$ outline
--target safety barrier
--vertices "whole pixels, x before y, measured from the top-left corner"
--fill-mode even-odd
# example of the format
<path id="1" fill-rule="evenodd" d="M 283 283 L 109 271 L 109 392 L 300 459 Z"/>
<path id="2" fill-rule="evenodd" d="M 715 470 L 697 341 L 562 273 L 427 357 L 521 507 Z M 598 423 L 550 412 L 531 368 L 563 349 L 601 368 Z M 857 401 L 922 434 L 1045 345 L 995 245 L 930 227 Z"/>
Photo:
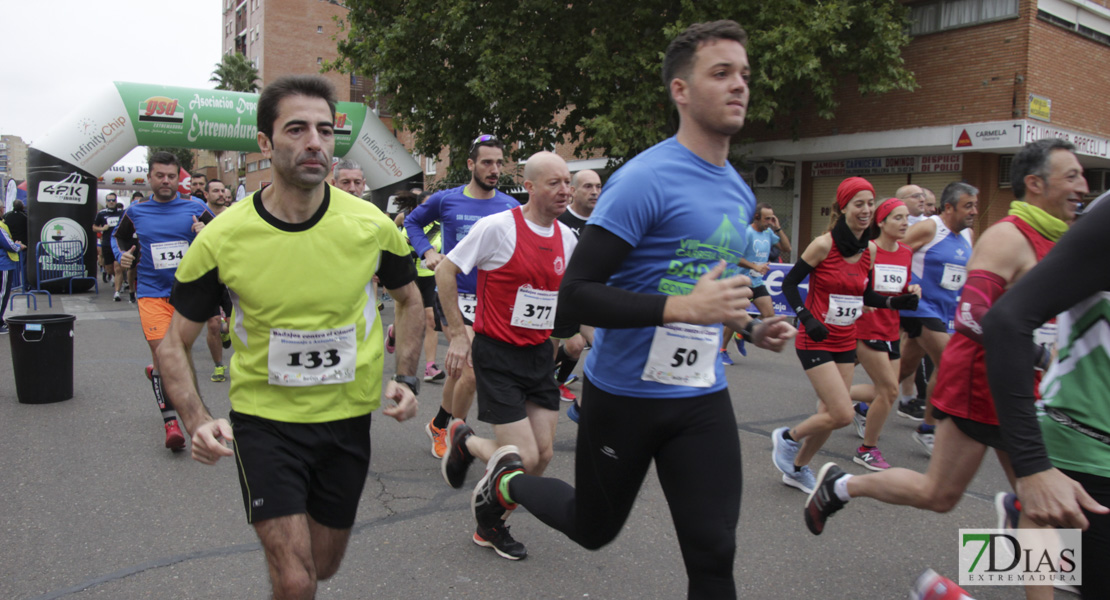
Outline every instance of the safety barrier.
<path id="1" fill-rule="evenodd" d="M 99 293 L 98 280 L 95 276 L 89 277 L 84 263 L 85 243 L 79 240 L 64 240 L 62 241 L 40 242 L 36 245 L 37 284 L 39 289 L 47 282 L 65 279 L 69 279 L 69 293 L 72 294 L 73 281 L 91 280 Z"/>

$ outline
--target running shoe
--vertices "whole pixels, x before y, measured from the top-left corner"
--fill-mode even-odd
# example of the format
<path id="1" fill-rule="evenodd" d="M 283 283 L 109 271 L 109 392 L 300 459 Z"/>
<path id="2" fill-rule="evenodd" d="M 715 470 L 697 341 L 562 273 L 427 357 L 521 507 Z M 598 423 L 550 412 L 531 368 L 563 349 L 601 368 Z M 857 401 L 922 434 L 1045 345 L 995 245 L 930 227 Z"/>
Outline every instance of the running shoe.
<path id="1" fill-rule="evenodd" d="M 772 431 L 773 455 L 773 464 L 785 475 L 794 473 L 794 460 L 800 447 L 798 442 L 785 439 L 782 434 L 788 431 L 789 427 L 782 427 Z"/>
<path id="2" fill-rule="evenodd" d="M 165 423 L 165 430 L 166 434 L 165 443 L 165 447 L 172 450 L 182 450 L 185 446 L 185 438 L 181 430 L 177 418 Z"/>
<path id="3" fill-rule="evenodd" d="M 782 481 L 785 485 L 796 488 L 806 493 L 811 493 L 817 481 L 811 468 L 807 466 L 802 466 L 799 470 L 789 474 L 784 473 L 782 477 Z"/>
<path id="4" fill-rule="evenodd" d="M 576 402 L 577 397 L 572 391 L 567 388 L 565 384 L 560 384 L 558 387 L 560 395 L 561 400 L 565 402 Z"/>
<path id="5" fill-rule="evenodd" d="M 0 324 L 0 335 L 8 334 L 9 332 L 9 328 L 5 325 L 4 324 Z"/>
<path id="6" fill-rule="evenodd" d="M 136 296 L 134 292 L 130 292 L 129 297 L 129 302 L 133 304 L 137 303 L 136 302 Z"/>
<path id="7" fill-rule="evenodd" d="M 513 538 L 509 532 L 509 525 L 502 524 L 487 528 L 478 526 L 472 538 L 473 542 L 479 546 L 493 548 L 498 555 L 509 560 L 519 560 L 528 556 L 525 546 Z"/>
<path id="8" fill-rule="evenodd" d="M 928 569 L 919 576 L 911 590 L 911 600 L 974 600 L 968 594 L 953 581 L 936 573 L 933 569 Z"/>
<path id="9" fill-rule="evenodd" d="M 216 365 L 210 379 L 213 382 L 222 382 L 226 381 L 226 367 L 223 365 Z"/>
<path id="10" fill-rule="evenodd" d="M 1017 529 L 1021 511 L 1019 502 L 1015 494 L 1006 492 L 998 492 L 994 499 L 994 505 L 998 519 L 997 528 L 1001 530 L 1010 530 Z"/>
<path id="11" fill-rule="evenodd" d="M 386 341 L 385 348 L 388 353 L 393 354 L 395 350 L 395 343 L 394 328 L 393 324 L 390 324 L 387 330 Z"/>
<path id="12" fill-rule="evenodd" d="M 567 380 L 562 384 L 568 386 L 576 382 L 579 378 L 578 374 L 571 373 L 567 378 Z"/>
<path id="13" fill-rule="evenodd" d="M 913 434 L 913 439 L 919 443 L 925 450 L 928 455 L 932 457 L 935 438 L 935 433 L 916 430 Z"/>
<path id="14" fill-rule="evenodd" d="M 114 293 L 113 300 L 116 302 L 121 302 L 122 300 L 119 292 L 117 291 L 115 292 Z"/>
<path id="15" fill-rule="evenodd" d="M 865 439 L 866 416 L 858 412 L 858 409 L 853 411 L 853 422 L 857 436 L 861 439 Z"/>
<path id="16" fill-rule="evenodd" d="M 578 424 L 580 416 L 579 409 L 577 402 L 573 402 L 567 409 L 567 415 L 570 420 Z"/>
<path id="17" fill-rule="evenodd" d="M 484 474 L 475 487 L 472 496 L 471 503 L 472 513 L 476 520 L 479 532 L 491 530 L 503 525 L 502 518 L 506 511 L 514 510 L 518 505 L 506 502 L 499 491 L 500 479 L 507 473 L 524 471 L 517 446 L 507 445 L 499 448 L 489 460 Z"/>
<path id="18" fill-rule="evenodd" d="M 745 357 L 747 355 L 745 342 L 743 338 L 740 334 L 734 334 L 734 338 L 735 344 L 740 354 Z"/>
<path id="19" fill-rule="evenodd" d="M 861 465 L 870 470 L 875 471 L 882 471 L 892 467 L 883 458 L 880 450 L 876 447 L 866 451 L 861 445 L 855 452 L 854 462 Z"/>
<path id="20" fill-rule="evenodd" d="M 804 510 L 805 523 L 810 532 L 816 535 L 820 535 L 828 518 L 843 507 L 847 503 L 839 499 L 835 492 L 835 485 L 838 480 L 846 475 L 835 463 L 829 462 L 822 466 L 816 479 L 817 480 L 806 502 Z"/>
<path id="21" fill-rule="evenodd" d="M 443 380 L 446 376 L 445 372 L 438 368 L 438 366 L 433 362 L 428 362 L 426 366 L 424 377 L 424 382 L 437 382 Z"/>
<path id="22" fill-rule="evenodd" d="M 425 427 L 425 431 L 432 442 L 432 447 L 431 452 L 433 456 L 438 459 L 442 459 L 446 452 L 446 443 L 447 427 L 443 428 L 437 428 L 431 420 Z"/>
<path id="23" fill-rule="evenodd" d="M 721 361 L 725 366 L 730 366 L 735 364 L 729 355 L 726 348 L 720 350 Z"/>
<path id="24" fill-rule="evenodd" d="M 914 398 L 907 401 L 899 401 L 897 411 L 898 416 L 919 422 L 924 420 L 925 401 L 918 398 Z"/>
<path id="25" fill-rule="evenodd" d="M 461 488 L 465 480 L 467 470 L 475 458 L 466 447 L 466 440 L 473 434 L 473 430 L 463 421 L 456 419 L 451 422 L 446 429 L 446 451 L 441 461 L 441 473 L 445 481 L 453 488 Z"/>

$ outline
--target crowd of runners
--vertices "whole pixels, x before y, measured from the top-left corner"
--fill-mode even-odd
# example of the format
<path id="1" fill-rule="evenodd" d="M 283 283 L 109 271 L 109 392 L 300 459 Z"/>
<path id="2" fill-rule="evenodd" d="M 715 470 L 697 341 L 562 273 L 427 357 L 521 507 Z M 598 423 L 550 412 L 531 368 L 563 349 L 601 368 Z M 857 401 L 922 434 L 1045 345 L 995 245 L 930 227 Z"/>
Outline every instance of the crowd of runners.
<path id="1" fill-rule="evenodd" d="M 731 341 L 740 352 L 794 350 L 819 403 L 813 416 L 773 431 L 771 460 L 785 484 L 806 493 L 798 501 L 810 532 L 824 534 L 834 514 L 861 496 L 943 513 L 956 506 L 991 447 L 1014 488 L 996 500 L 1008 528 L 1073 527 L 1084 528 L 1084 598 L 1110 598 L 1109 581 L 1094 574 L 1110 557 L 1110 417 L 1107 270 L 1088 258 L 1105 250 L 1110 209 L 1096 204 L 1077 216 L 1088 189 L 1072 145 L 1054 138 L 1029 143 L 1012 161 L 1014 201 L 1008 215 L 972 239 L 980 192 L 965 182 L 952 182 L 938 194 L 910 184 L 884 200 L 864 177 L 849 177 L 837 189 L 828 230 L 804 247 L 781 285 L 798 327 L 775 312 L 763 278 L 773 257 L 793 251 L 771 206 L 760 204 L 728 160 L 730 142 L 745 122 L 751 74 L 744 31 L 732 21 L 695 24 L 672 40 L 663 60 L 663 82 L 678 114 L 677 133 L 629 161 L 605 181 L 591 169 L 574 172 L 556 153 L 538 152 L 523 164 L 524 205 L 496 188 L 505 166 L 505 147 L 494 135 L 478 135 L 468 150 L 469 183 L 430 194 L 417 189 L 398 193 L 396 220 L 361 198 L 366 182 L 359 164 L 333 160 L 335 97 L 320 77 L 284 77 L 265 87 L 258 103 L 258 144 L 274 170 L 274 183 L 233 205 L 222 183 L 193 176 L 191 195 L 178 193 L 180 167 L 171 153 L 150 156 L 151 192 L 121 209 L 113 193 L 96 219 L 106 280 L 136 303 L 152 362 L 145 372 L 163 419 L 166 448 L 182 450 L 190 436 L 192 456 L 207 465 L 234 454 L 247 516 L 263 545 L 276 598 L 307 598 L 340 567 L 370 461 L 370 414 L 385 402 L 384 414 L 400 421 L 414 417 L 422 383 L 435 383 L 439 410 L 423 427 L 446 484 L 460 489 L 475 458 L 481 473 L 472 492 L 473 542 L 513 561 L 528 556 L 525 545 L 511 536 L 508 520 L 518 506 L 585 548 L 600 549 L 620 533 L 653 462 L 666 497 L 685 564 L 689 598 L 735 598 L 734 566 L 742 482 L 740 443 L 728 382 Z M 905 459 L 879 450 L 885 423 L 892 414 L 920 422 L 912 437 L 931 458 L 924 474 L 895 466 Z M 213 363 L 212 382 L 230 381 L 228 419 L 210 415 L 197 389 L 190 347 L 203 332 Z M 561 401 L 578 428 L 573 483 L 546 477 Z M 853 477 L 836 464 L 810 465 L 833 431 L 850 425 L 861 439 L 852 460 L 873 473 Z M 918 598 L 935 598 L 958 588 L 931 571 L 918 582 Z M 1032 332 L 1058 313 L 1059 347 Z M 394 299 L 394 323 L 382 323 L 379 287 Z M 476 435 L 471 418 L 492 425 L 492 439 Z M 396 376 L 383 383 L 383 361 L 393 354 Z M 1026 589 L 1029 598 L 1052 597 L 1050 586 Z M 858 363 L 872 383 L 852 386 Z M 919 394 L 914 382 L 923 371 L 929 379 Z M 439 364 L 439 334 L 448 346 Z"/>

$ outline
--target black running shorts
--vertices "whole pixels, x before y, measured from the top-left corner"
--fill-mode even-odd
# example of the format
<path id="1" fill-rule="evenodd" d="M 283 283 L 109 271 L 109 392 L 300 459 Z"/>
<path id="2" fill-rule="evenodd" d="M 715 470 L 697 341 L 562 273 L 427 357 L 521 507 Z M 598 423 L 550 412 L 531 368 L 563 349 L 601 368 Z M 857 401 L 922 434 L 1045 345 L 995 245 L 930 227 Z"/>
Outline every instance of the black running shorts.
<path id="1" fill-rule="evenodd" d="M 349 529 L 353 524 L 369 466 L 371 415 L 331 422 L 306 424 L 275 421 L 232 411 L 230 417 L 235 439 L 234 447 L 240 482 L 248 522 L 253 524 L 267 519 L 305 513 L 324 526 L 336 529 Z"/>
<path id="2" fill-rule="evenodd" d="M 900 317 L 900 326 L 907 334 L 908 338 L 917 338 L 922 334 L 923 328 L 940 333 L 948 333 L 948 329 L 947 324 L 940 319 L 928 317 Z"/>
<path id="3" fill-rule="evenodd" d="M 874 351 L 887 353 L 890 360 L 900 359 L 900 340 L 887 341 L 885 340 L 861 340 L 859 342 Z"/>
<path id="4" fill-rule="evenodd" d="M 555 411 L 560 409 L 560 398 L 557 385 L 552 375 L 555 367 L 552 345 L 548 342 L 526 347 L 514 346 L 480 334 L 475 334 L 471 350 L 476 380 L 479 420 L 495 425 L 513 423 L 527 418 L 525 402 L 531 402 L 543 408 Z"/>
<path id="5" fill-rule="evenodd" d="M 1008 451 L 998 425 L 987 424 L 949 414 L 934 406 L 932 409 L 933 417 L 937 420 L 951 419 L 960 431 L 977 442 L 998 450 Z"/>
<path id="6" fill-rule="evenodd" d="M 796 348 L 796 353 L 805 371 L 829 362 L 834 362 L 838 364 L 855 364 L 857 361 L 857 353 L 855 349 L 841 352 L 834 352 L 826 350 L 805 350 Z"/>

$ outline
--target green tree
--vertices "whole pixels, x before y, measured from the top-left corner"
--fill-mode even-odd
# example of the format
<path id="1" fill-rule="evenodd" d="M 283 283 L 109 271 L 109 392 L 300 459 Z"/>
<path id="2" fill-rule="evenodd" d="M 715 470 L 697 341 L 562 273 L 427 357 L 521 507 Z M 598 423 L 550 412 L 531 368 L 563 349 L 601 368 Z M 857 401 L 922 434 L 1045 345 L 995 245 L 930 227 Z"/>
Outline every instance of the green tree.
<path id="1" fill-rule="evenodd" d="M 240 92 L 257 92 L 259 88 L 258 82 L 260 78 L 257 69 L 242 53 L 237 52 L 224 55 L 214 70 L 210 81 L 218 83 L 215 89 Z"/>
<path id="2" fill-rule="evenodd" d="M 156 152 L 161 151 L 166 151 L 176 156 L 181 167 L 187 172 L 192 173 L 195 165 L 195 156 L 192 149 L 175 147 L 156 147 L 152 146 L 148 147 L 147 160 Z"/>
<path id="3" fill-rule="evenodd" d="M 578 142 L 579 155 L 597 149 L 618 160 L 629 158 L 672 133 L 677 118 L 660 75 L 663 52 L 669 40 L 691 23 L 722 18 L 736 19 L 749 33 L 748 53 L 754 70 L 749 120 L 776 123 L 811 105 L 824 118 L 833 118 L 837 104 L 833 92 L 842 81 L 851 81 L 865 94 L 914 88 L 913 76 L 905 67 L 900 52 L 907 43 L 907 9 L 897 0 L 775 0 L 643 0 L 633 3 L 586 0 L 568 3 L 543 0 L 347 0 L 346 37 L 338 42 L 339 59 L 329 67 L 378 80 L 375 94 L 401 125 L 415 132 L 419 152 L 433 156 L 444 146 L 452 147 L 451 164 L 463 163 L 472 136 L 491 132 L 507 142 L 522 142 L 517 158 L 561 142 Z"/>

